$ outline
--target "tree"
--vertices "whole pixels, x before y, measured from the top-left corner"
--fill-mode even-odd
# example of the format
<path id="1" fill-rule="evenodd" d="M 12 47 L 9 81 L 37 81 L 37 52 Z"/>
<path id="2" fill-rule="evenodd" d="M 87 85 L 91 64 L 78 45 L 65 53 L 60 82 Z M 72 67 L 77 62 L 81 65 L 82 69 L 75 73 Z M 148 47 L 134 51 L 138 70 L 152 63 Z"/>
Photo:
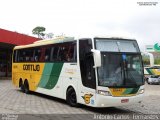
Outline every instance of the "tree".
<path id="1" fill-rule="evenodd" d="M 44 30 L 45 32 L 46 28 L 41 26 L 39 26 L 35 27 L 32 31 L 32 34 L 37 35 L 38 35 L 38 38 L 43 38 L 45 35 Z"/>

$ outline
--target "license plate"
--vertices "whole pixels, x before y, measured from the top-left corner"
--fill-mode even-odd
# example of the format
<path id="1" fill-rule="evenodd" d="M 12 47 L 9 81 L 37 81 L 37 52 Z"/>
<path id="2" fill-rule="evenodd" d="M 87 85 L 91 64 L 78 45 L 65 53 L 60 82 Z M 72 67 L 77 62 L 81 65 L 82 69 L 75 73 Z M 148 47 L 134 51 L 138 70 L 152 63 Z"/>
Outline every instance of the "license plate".
<path id="1" fill-rule="evenodd" d="M 122 98 L 121 103 L 128 103 L 129 101 L 129 99 L 123 99 Z"/>

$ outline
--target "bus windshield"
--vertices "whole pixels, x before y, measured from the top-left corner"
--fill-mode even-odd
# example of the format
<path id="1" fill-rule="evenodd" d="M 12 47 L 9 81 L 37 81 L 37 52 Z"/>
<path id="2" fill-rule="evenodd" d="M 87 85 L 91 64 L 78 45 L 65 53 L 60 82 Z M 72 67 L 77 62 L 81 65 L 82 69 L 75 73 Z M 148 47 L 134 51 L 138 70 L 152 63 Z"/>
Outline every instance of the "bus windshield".
<path id="1" fill-rule="evenodd" d="M 103 39 L 95 38 L 96 48 L 96 49 L 101 51 L 101 60 L 102 64 L 101 67 L 98 68 L 98 82 L 100 86 L 115 87 L 130 87 L 139 86 L 143 84 L 143 69 L 141 55 L 138 45 L 136 41 L 136 40 L 116 39 Z"/>
<path id="2" fill-rule="evenodd" d="M 133 54 L 115 53 L 104 53 L 103 51 L 102 56 L 102 66 L 99 68 L 98 69 L 99 85 L 101 86 L 120 87 L 127 87 L 139 86 L 143 84 L 143 72 L 141 60 L 141 55 L 139 54 Z"/>

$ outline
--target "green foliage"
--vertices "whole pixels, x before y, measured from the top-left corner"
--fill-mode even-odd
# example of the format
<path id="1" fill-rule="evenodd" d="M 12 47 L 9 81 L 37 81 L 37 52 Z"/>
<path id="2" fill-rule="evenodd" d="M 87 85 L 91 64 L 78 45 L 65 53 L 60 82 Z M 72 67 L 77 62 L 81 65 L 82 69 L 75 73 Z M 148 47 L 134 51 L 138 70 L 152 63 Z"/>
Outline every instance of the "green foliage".
<path id="1" fill-rule="evenodd" d="M 38 26 L 36 27 L 32 30 L 32 34 L 37 35 L 38 35 L 38 38 L 43 38 L 45 36 L 44 31 L 47 29 L 44 27 Z"/>
<path id="2" fill-rule="evenodd" d="M 155 59 L 154 63 L 155 61 L 155 64 L 159 65 L 158 64 L 160 65 L 160 58 L 156 58 L 158 59 Z"/>
<path id="3" fill-rule="evenodd" d="M 145 56 L 142 56 L 144 66 L 145 65 L 150 65 L 150 61 L 149 57 Z M 154 64 L 159 65 L 160 65 L 160 58 L 154 58 Z"/>
<path id="4" fill-rule="evenodd" d="M 150 60 L 146 58 L 143 58 L 143 64 L 146 65 L 150 65 Z"/>
<path id="5" fill-rule="evenodd" d="M 146 67 L 146 65 L 150 65 L 150 63 L 149 56 L 143 55 L 142 56 L 143 63 Z"/>

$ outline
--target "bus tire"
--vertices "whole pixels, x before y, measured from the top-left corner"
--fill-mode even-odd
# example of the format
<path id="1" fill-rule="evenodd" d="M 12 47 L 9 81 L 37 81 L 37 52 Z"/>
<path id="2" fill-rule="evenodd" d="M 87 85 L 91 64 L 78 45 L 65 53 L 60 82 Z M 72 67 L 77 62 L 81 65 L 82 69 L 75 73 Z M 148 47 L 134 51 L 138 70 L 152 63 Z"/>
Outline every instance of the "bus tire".
<path id="1" fill-rule="evenodd" d="M 28 81 L 26 80 L 25 79 L 24 86 L 24 90 L 26 94 L 29 94 L 30 93 Z"/>
<path id="2" fill-rule="evenodd" d="M 69 88 L 67 91 L 67 92 L 66 96 L 67 94 L 66 99 L 68 104 L 73 107 L 77 107 L 78 106 L 76 94 L 75 90 L 73 88 Z"/>
<path id="3" fill-rule="evenodd" d="M 19 82 L 19 87 L 22 92 L 25 92 L 24 85 L 22 79 L 20 79 Z"/>

